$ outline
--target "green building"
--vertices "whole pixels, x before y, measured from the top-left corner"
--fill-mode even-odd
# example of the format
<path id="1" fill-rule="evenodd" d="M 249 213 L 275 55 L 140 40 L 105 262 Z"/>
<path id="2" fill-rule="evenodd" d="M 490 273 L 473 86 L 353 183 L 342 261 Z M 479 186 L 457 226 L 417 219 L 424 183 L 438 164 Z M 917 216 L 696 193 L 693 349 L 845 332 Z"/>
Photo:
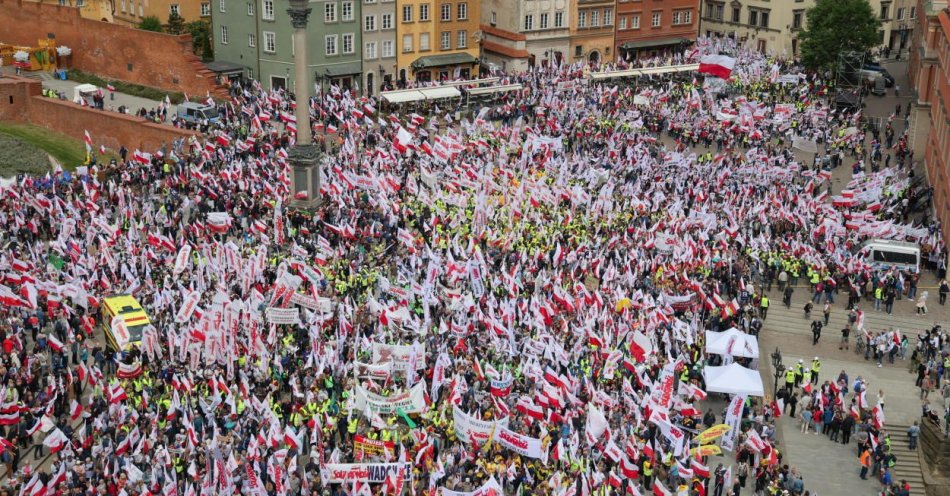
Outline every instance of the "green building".
<path id="1" fill-rule="evenodd" d="M 215 54 L 214 66 L 221 72 L 259 80 L 265 88 L 281 88 L 294 89 L 294 58 L 292 38 L 293 29 L 287 12 L 288 0 L 214 0 L 212 16 Z M 310 0 L 312 10 L 308 25 L 308 68 L 316 88 L 327 89 L 331 83 L 346 88 L 359 88 L 362 70 L 361 43 L 361 0 Z"/>

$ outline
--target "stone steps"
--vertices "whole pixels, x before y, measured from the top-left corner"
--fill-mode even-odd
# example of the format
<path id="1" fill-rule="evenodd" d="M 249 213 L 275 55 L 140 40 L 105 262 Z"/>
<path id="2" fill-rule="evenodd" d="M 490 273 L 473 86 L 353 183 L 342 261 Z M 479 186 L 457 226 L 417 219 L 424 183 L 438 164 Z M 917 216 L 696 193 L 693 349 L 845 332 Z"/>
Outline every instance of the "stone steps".
<path id="1" fill-rule="evenodd" d="M 908 439 L 906 433 L 908 429 L 909 425 L 892 424 L 886 423 L 885 428 L 889 433 L 891 437 L 891 451 L 898 458 L 893 473 L 893 477 L 895 481 L 907 480 L 911 487 L 911 496 L 924 496 L 926 493 L 920 463 L 919 453 L 909 450 Z M 919 443 L 917 449 L 920 449 Z"/>

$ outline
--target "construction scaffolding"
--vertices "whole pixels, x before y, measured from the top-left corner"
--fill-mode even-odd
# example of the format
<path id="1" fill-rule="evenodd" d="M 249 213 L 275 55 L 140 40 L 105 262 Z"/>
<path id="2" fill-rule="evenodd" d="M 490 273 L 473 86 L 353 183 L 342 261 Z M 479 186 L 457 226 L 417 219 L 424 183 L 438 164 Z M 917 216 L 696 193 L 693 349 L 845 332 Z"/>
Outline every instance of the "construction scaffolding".
<path id="1" fill-rule="evenodd" d="M 866 53 L 854 51 L 846 51 L 839 54 L 835 70 L 835 85 L 836 91 L 834 103 L 834 108 L 846 108 L 859 109 L 863 107 L 864 87 L 864 78 L 862 73 Z"/>

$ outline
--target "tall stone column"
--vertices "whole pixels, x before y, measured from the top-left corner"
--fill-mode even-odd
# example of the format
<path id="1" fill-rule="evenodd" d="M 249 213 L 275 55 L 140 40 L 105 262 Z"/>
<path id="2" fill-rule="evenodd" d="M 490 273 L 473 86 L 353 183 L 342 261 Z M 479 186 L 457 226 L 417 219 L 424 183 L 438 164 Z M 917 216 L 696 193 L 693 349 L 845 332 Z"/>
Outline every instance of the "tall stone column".
<path id="1" fill-rule="evenodd" d="M 295 114 L 297 129 L 295 145 L 289 150 L 288 157 L 291 167 L 291 189 L 292 199 L 290 203 L 292 207 L 306 209 L 315 207 L 319 204 L 320 190 L 320 154 L 312 139 L 312 129 L 309 110 L 310 93 L 311 95 L 307 62 L 307 30 L 308 18 L 312 10 L 309 6 L 308 0 L 290 0 L 290 8 L 286 11 L 290 15 L 294 31 L 293 36 L 295 83 L 294 89 L 296 106 Z M 298 194 L 306 192 L 305 198 L 298 198 Z"/>

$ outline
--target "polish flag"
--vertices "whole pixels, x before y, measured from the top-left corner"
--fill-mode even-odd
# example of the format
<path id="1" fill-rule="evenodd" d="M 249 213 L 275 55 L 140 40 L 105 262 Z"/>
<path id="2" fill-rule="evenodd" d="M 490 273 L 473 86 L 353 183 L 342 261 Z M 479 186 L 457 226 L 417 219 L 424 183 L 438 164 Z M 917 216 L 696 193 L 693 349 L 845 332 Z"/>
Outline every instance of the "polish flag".
<path id="1" fill-rule="evenodd" d="M 710 54 L 703 57 L 700 61 L 698 72 L 712 75 L 724 79 L 729 78 L 736 62 L 734 58 L 724 55 L 718 55 Z"/>
<path id="2" fill-rule="evenodd" d="M 84 137 L 83 139 L 87 147 L 87 149 L 91 148 L 93 144 L 93 141 L 90 134 L 89 134 L 88 130 L 84 130 Z"/>
<path id="3" fill-rule="evenodd" d="M 68 445 L 69 441 L 65 434 L 59 429 L 57 428 L 44 439 L 43 444 L 50 448 L 51 453 L 56 453 L 60 451 Z"/>
<path id="4" fill-rule="evenodd" d="M 82 407 L 80 403 L 75 400 L 72 400 L 70 408 L 70 415 L 72 420 L 77 420 L 80 416 L 82 412 Z"/>
<path id="5" fill-rule="evenodd" d="M 284 442 L 292 449 L 299 451 L 301 445 L 301 441 L 291 427 L 287 426 L 284 432 Z"/>
<path id="6" fill-rule="evenodd" d="M 647 336 L 638 332 L 633 332 L 630 344 L 630 352 L 638 362 L 644 362 L 647 356 L 648 356 L 654 352 L 653 344 Z"/>
<path id="7" fill-rule="evenodd" d="M 671 496 L 674 494 L 670 490 L 665 487 L 660 481 L 654 481 L 653 488 L 653 494 L 656 496 Z"/>
<path id="8" fill-rule="evenodd" d="M 691 463 L 691 467 L 695 475 L 701 477 L 709 479 L 710 472 L 708 467 L 704 465 L 698 460 L 692 458 Z"/>
<path id="9" fill-rule="evenodd" d="M 631 479 L 636 479 L 639 475 L 639 468 L 636 464 L 631 462 L 625 457 L 621 459 L 620 465 L 620 469 L 622 473 L 626 478 Z"/>
<path id="10" fill-rule="evenodd" d="M 149 164 L 152 158 L 152 155 L 148 153 L 139 151 L 138 149 L 133 152 L 133 159 L 137 162 L 144 164 Z"/>
<path id="11" fill-rule="evenodd" d="M 48 339 L 48 343 L 51 349 L 56 352 L 62 352 L 64 347 L 63 343 L 56 338 L 53 334 L 49 334 Z"/>

